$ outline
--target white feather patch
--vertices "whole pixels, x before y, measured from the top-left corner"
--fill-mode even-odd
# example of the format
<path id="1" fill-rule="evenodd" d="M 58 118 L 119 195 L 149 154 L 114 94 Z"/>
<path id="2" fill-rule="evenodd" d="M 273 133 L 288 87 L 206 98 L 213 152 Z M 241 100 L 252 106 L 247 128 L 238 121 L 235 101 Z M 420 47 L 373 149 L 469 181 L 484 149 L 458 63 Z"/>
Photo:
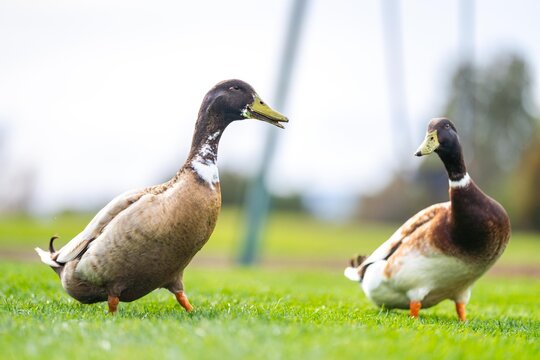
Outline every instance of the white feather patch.
<path id="1" fill-rule="evenodd" d="M 449 181 L 449 186 L 452 188 L 462 188 L 466 187 L 470 184 L 471 180 L 471 179 L 468 173 L 466 173 L 462 179 L 454 181 L 450 180 Z"/>
<path id="2" fill-rule="evenodd" d="M 378 261 L 368 267 L 362 282 L 362 287 L 366 295 L 379 306 L 384 304 L 387 308 L 407 308 L 411 300 L 422 301 L 422 307 L 430 307 L 445 299 L 453 299 L 460 296 L 464 285 L 466 287 L 482 274 L 477 272 L 471 266 L 452 256 L 440 255 L 432 255 L 428 257 L 413 251 L 402 257 L 399 268 L 388 278 L 385 273 L 387 261 Z"/>
<path id="3" fill-rule="evenodd" d="M 361 280 L 360 277 L 359 273 L 357 268 L 351 267 L 347 267 L 344 271 L 344 276 L 352 281 L 356 281 L 357 282 Z"/>
<path id="4" fill-rule="evenodd" d="M 60 265 L 54 261 L 52 260 L 51 255 L 50 253 L 41 249 L 37 247 L 36 246 L 35 250 L 40 257 L 41 261 L 44 263 L 53 267 L 60 267 Z"/>
<path id="5" fill-rule="evenodd" d="M 196 159 L 192 161 L 192 166 L 195 171 L 199 177 L 209 184 L 213 190 L 215 184 L 219 182 L 219 176 L 218 169 L 216 164 L 212 162 L 207 162 L 201 159 Z"/>
<path id="6" fill-rule="evenodd" d="M 209 156 L 215 159 L 216 155 L 211 146 L 209 142 L 213 141 L 220 135 L 220 131 L 218 131 L 208 136 L 207 140 L 208 141 L 201 146 L 191 164 L 193 168 L 200 178 L 209 184 L 212 189 L 214 189 L 214 185 L 219 182 L 219 174 L 217 166 L 214 160 L 205 159 Z"/>
<path id="7" fill-rule="evenodd" d="M 208 140 L 212 141 L 216 139 L 221 133 L 221 131 L 216 131 L 216 132 L 208 137 Z"/>

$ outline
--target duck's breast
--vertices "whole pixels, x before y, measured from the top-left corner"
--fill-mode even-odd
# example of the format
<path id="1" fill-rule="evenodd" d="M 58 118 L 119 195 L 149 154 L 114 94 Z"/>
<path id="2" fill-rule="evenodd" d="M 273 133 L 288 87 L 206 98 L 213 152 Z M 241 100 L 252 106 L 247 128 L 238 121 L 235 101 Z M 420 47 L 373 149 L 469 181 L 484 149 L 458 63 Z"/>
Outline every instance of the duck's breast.
<path id="1" fill-rule="evenodd" d="M 452 229 L 451 234 L 452 242 L 461 255 L 479 263 L 483 263 L 486 269 L 493 265 L 503 252 L 510 238 L 511 228 L 508 216 L 504 208 L 495 200 L 486 195 L 472 181 L 469 187 L 463 188 L 451 188 L 450 193 L 452 201 Z"/>

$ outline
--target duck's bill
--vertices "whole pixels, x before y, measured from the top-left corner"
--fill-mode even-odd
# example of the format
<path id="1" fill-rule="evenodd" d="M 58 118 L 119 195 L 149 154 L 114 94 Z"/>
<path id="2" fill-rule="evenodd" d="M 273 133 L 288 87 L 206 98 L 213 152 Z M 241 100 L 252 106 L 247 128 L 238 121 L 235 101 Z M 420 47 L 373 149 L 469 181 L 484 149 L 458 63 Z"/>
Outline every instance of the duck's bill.
<path id="1" fill-rule="evenodd" d="M 439 144 L 436 130 L 433 131 L 428 133 L 427 134 L 423 142 L 417 150 L 414 155 L 417 156 L 421 156 L 430 154 L 434 151 L 439 147 Z"/>
<path id="2" fill-rule="evenodd" d="M 287 117 L 276 111 L 271 108 L 266 104 L 256 95 L 253 103 L 249 105 L 246 109 L 246 118 L 251 118 L 267 122 L 280 128 L 285 128 L 281 123 L 285 123 L 289 121 Z"/>

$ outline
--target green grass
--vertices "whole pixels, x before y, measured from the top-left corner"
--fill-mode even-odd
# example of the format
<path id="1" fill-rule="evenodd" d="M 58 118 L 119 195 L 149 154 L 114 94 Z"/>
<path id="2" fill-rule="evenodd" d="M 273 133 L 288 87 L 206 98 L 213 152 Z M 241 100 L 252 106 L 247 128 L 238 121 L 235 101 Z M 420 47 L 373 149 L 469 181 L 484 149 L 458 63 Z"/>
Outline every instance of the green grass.
<path id="1" fill-rule="evenodd" d="M 190 314 L 185 313 L 167 291 L 159 290 L 133 303 L 121 303 L 118 315 L 106 315 L 106 304 L 80 305 L 65 293 L 56 275 L 46 265 L 38 264 L 32 248 L 36 246 L 47 247 L 49 237 L 55 233 L 61 236 L 57 246 L 61 246 L 84 228 L 92 216 L 75 214 L 39 219 L 12 216 L 0 220 L 0 359 L 52 358 L 59 359 L 101 359 L 108 357 L 119 359 L 160 358 L 213 359 L 218 358 L 247 359 L 344 359 L 352 358 L 416 359 L 531 359 L 540 357 L 540 309 L 538 302 L 540 278 L 483 277 L 475 287 L 468 309 L 470 321 L 464 324 L 457 321 L 452 303 L 445 302 L 431 309 L 422 310 L 419 322 L 409 319 L 406 312 L 381 310 L 370 304 L 356 284 L 345 279 L 339 270 L 317 268 L 317 261 L 346 261 L 353 253 L 369 253 L 392 234 L 397 226 L 373 224 L 328 224 L 298 214 L 278 213 L 270 218 L 263 250 L 267 259 L 312 260 L 314 266 L 294 269 L 254 269 L 190 266 L 186 271 L 184 280 L 190 299 L 196 310 Z M 224 208 L 212 238 L 197 257 L 237 257 L 242 236 L 242 217 L 238 211 Z M 500 262 L 509 265 L 540 266 L 540 235 L 516 232 Z M 35 263 L 17 263 L 10 260 L 10 252 L 26 253 Z"/>
<path id="2" fill-rule="evenodd" d="M 355 284 L 348 281 L 339 274 L 327 271 L 304 271 L 247 269 L 211 269 L 191 268 L 186 272 L 185 281 L 190 299 L 196 310 L 190 314 L 185 313 L 167 291 L 159 290 L 133 303 L 121 303 L 116 316 L 106 315 L 106 304 L 80 305 L 65 294 L 55 274 L 45 266 L 34 264 L 0 263 L 2 278 L 0 285 L 0 359 L 46 358 L 65 359 L 104 359 L 163 358 L 210 359 L 223 358 L 242 359 L 334 359 L 345 358 L 424 359 L 442 358 L 451 359 L 537 359 L 540 352 L 540 308 L 538 304 L 540 280 L 482 278 L 473 291 L 473 297 L 468 309 L 471 319 L 464 324 L 457 321 L 452 304 L 447 301 L 431 309 L 423 310 L 419 322 L 409 319 L 406 312 L 378 310 L 368 302 Z"/>
<path id="3" fill-rule="evenodd" d="M 346 260 L 356 253 L 369 254 L 391 235 L 399 225 L 377 224 L 333 224 L 325 223 L 304 215 L 284 213 L 272 214 L 268 224 L 268 231 L 262 249 L 266 257 L 317 260 Z M 8 217 L 0 218 L 0 252 L 4 249 L 15 249 L 32 253 L 35 246 L 46 248 L 50 237 L 56 233 L 61 237 L 57 242 L 56 247 L 63 245 L 83 229 L 94 214 L 72 214 L 45 218 L 40 220 L 22 217 Z M 241 213 L 233 209 L 223 209 L 214 233 L 200 255 L 232 257 L 236 257 L 240 250 L 243 226 Z M 540 264 L 540 234 L 515 232 L 507 249 L 499 262 L 505 264 Z"/>

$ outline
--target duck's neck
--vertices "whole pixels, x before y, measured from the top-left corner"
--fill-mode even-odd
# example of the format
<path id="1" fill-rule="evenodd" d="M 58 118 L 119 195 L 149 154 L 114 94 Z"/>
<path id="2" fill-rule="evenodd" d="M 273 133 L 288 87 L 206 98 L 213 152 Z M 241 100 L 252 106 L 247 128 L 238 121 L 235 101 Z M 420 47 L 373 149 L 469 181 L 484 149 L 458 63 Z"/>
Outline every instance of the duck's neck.
<path id="1" fill-rule="evenodd" d="M 196 124 L 192 142 L 191 149 L 184 167 L 194 172 L 200 180 L 206 183 L 212 188 L 219 182 L 219 177 L 217 163 L 218 148 L 220 139 L 225 127 L 219 119 L 209 119 L 208 115 L 203 116 L 200 114 Z"/>
<path id="2" fill-rule="evenodd" d="M 449 182 L 449 192 L 453 214 L 457 216 L 467 209 L 467 206 L 460 206 L 470 201 L 469 196 L 464 195 L 475 187 L 466 169 L 460 144 L 457 144 L 452 151 L 440 151 L 438 154 L 444 164 L 448 174 Z"/>
<path id="3" fill-rule="evenodd" d="M 484 196 L 474 183 L 467 172 L 460 145 L 451 152 L 439 152 L 438 154 L 444 164 L 448 174 L 449 182 L 449 192 L 451 207 L 451 227 L 450 231 L 456 245 L 468 252 L 475 252 L 479 249 L 483 248 L 485 241 L 485 232 L 481 224 L 478 220 L 477 208 L 482 207 Z"/>
<path id="4" fill-rule="evenodd" d="M 457 144 L 453 151 L 437 152 L 444 165 L 447 171 L 449 180 L 450 182 L 450 186 L 454 185 L 459 186 L 459 184 L 468 185 L 469 181 L 466 179 L 470 179 L 466 169 L 460 144 Z"/>

